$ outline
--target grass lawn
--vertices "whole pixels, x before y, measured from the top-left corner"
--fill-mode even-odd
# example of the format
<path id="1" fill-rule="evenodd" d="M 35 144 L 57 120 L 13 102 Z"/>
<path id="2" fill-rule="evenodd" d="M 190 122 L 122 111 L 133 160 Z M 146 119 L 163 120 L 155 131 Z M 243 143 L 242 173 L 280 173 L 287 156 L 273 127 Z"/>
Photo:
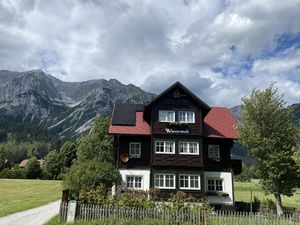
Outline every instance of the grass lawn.
<path id="1" fill-rule="evenodd" d="M 208 224 L 213 225 L 242 225 L 257 224 L 280 225 L 300 225 L 300 223 L 295 221 L 290 221 L 276 220 L 260 219 L 262 220 L 254 219 L 244 218 L 236 217 L 238 218 L 227 217 L 229 218 L 210 217 L 208 223 Z M 170 224 L 174 224 L 176 223 L 168 222 L 168 223 L 158 220 L 145 220 L 141 221 L 133 220 L 129 220 L 121 219 L 123 220 L 113 219 L 109 219 L 104 221 L 102 220 L 97 220 L 83 221 L 79 220 L 75 221 L 72 225 L 155 225 Z M 53 218 L 45 225 L 70 225 L 72 224 L 70 223 L 66 223 L 60 222 L 58 216 L 57 216 Z M 192 225 L 191 221 L 184 223 L 179 223 L 182 225 Z"/>
<path id="2" fill-rule="evenodd" d="M 252 195 L 257 197 L 261 200 L 262 199 L 266 196 L 263 191 L 262 192 L 258 185 L 258 180 L 253 180 L 250 182 L 235 182 L 234 186 L 235 196 L 235 201 L 241 201 L 250 202 L 250 192 L 252 189 Z M 294 207 L 300 209 L 300 189 L 297 189 L 296 191 L 292 197 L 282 196 L 282 201 L 284 206 L 289 207 Z M 267 195 L 268 198 L 275 200 L 273 195 Z"/>
<path id="3" fill-rule="evenodd" d="M 19 179 L 0 179 L 0 217 L 17 212 L 43 205 L 56 200 L 60 199 L 61 195 L 62 186 L 60 181 L 31 180 Z"/>

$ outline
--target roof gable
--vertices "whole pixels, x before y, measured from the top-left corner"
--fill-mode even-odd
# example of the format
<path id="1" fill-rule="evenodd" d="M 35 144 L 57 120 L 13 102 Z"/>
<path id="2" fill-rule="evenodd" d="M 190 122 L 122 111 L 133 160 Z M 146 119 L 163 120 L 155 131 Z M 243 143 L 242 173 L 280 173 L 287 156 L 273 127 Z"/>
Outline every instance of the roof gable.
<path id="1" fill-rule="evenodd" d="M 172 93 L 175 98 L 181 96 L 181 92 L 185 93 L 187 95 L 197 103 L 200 107 L 204 109 L 204 115 L 206 115 L 209 111 L 212 108 L 208 105 L 189 90 L 181 83 L 178 81 L 175 83 L 160 94 L 156 97 L 148 104 L 145 106 L 148 108 L 150 108 L 161 99 L 165 96 L 171 93 Z"/>

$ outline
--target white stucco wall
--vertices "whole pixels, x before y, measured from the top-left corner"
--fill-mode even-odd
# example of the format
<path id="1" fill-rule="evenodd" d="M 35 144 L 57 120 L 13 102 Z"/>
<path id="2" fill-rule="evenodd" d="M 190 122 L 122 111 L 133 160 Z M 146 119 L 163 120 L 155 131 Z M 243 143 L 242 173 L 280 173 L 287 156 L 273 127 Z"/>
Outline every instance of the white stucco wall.
<path id="1" fill-rule="evenodd" d="M 207 190 L 207 179 L 212 178 L 218 178 L 223 180 L 223 192 L 229 194 L 229 196 L 207 196 L 207 199 L 209 203 L 216 204 L 226 204 L 230 205 L 233 204 L 233 198 L 232 173 L 230 172 L 213 172 L 209 171 L 211 172 L 204 172 L 205 190 L 206 192 Z"/>
<path id="2" fill-rule="evenodd" d="M 146 191 L 150 189 L 150 170 L 132 169 L 120 169 L 119 171 L 122 177 L 122 188 L 125 189 L 126 189 L 126 176 L 141 176 L 142 178 L 141 190 L 145 190 Z"/>

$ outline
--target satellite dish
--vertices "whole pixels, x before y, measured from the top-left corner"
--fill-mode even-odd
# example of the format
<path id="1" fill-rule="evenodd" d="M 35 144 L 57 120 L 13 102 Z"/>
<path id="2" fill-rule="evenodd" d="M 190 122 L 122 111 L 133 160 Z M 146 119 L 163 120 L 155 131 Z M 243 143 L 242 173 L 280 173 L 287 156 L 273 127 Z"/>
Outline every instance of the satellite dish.
<path id="1" fill-rule="evenodd" d="M 120 160 L 124 163 L 128 162 L 129 158 L 129 155 L 126 153 L 122 153 L 120 156 Z"/>

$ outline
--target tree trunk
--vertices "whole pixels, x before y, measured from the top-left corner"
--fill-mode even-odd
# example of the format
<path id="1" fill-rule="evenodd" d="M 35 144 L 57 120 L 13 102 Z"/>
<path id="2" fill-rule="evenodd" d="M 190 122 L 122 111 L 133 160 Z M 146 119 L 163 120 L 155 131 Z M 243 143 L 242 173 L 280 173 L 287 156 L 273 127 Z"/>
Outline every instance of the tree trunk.
<path id="1" fill-rule="evenodd" d="M 283 215 L 282 203 L 281 196 L 280 194 L 274 194 L 275 197 L 277 214 L 280 216 Z"/>

